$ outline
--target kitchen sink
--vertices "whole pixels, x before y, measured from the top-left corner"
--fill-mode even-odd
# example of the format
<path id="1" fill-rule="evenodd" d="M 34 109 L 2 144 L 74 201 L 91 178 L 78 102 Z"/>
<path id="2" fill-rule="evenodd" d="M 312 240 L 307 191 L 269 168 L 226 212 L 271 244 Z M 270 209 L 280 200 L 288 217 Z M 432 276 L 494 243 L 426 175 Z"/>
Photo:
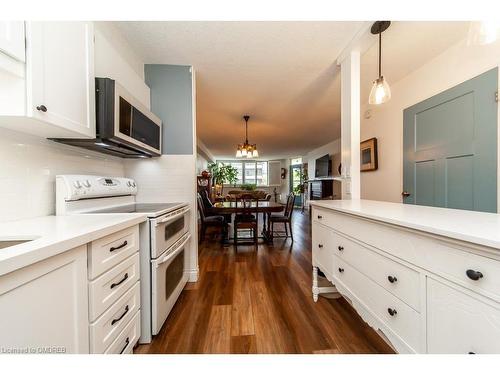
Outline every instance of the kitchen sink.
<path id="1" fill-rule="evenodd" d="M 0 240 L 0 249 L 8 248 L 9 247 L 27 242 L 32 241 L 32 239 L 24 239 L 20 240 L 17 239 L 13 240 Z"/>

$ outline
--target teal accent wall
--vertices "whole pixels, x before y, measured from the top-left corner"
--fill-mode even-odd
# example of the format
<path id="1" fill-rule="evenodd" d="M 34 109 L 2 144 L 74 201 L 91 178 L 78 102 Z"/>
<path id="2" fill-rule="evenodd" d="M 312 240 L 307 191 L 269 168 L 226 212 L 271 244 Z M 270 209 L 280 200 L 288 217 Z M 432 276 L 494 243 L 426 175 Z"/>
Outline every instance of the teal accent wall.
<path id="1" fill-rule="evenodd" d="M 162 143 L 162 153 L 173 155 L 185 155 L 194 154 L 193 145 L 193 111 L 192 74 L 190 66 L 158 64 L 145 64 L 145 82 L 150 87 L 151 93 L 151 111 L 161 118 L 163 124 Z"/>

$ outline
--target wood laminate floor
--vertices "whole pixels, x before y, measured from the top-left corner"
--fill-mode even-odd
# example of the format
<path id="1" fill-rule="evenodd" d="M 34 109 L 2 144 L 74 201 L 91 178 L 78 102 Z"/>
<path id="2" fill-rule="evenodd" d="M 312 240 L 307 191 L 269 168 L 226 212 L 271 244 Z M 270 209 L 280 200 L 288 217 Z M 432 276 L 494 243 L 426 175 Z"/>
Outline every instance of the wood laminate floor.
<path id="1" fill-rule="evenodd" d="M 311 237 L 309 215 L 296 210 L 293 223 L 295 241 L 292 246 L 291 240 L 275 239 L 274 245 L 259 244 L 258 251 L 252 246 L 239 246 L 236 254 L 232 246 L 224 247 L 208 233 L 207 238 L 199 247 L 199 260 L 200 276 L 198 283 L 189 283 L 185 288 L 160 332 L 151 344 L 138 346 L 134 353 L 393 353 L 392 349 L 364 322 L 344 299 L 331 300 L 321 297 L 317 303 L 313 303 L 311 289 L 312 268 L 311 261 Z"/>

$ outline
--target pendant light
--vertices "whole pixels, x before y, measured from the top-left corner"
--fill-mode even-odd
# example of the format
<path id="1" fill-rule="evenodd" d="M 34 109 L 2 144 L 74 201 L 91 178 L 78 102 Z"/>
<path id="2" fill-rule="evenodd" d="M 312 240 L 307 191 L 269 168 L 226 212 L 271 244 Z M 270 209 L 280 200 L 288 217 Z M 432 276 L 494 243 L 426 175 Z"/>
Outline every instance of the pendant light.
<path id="1" fill-rule="evenodd" d="M 236 158 L 240 158 L 244 157 L 249 159 L 251 158 L 255 158 L 259 157 L 259 153 L 258 153 L 256 144 L 249 144 L 248 139 L 248 121 L 250 117 L 249 115 L 242 116 L 245 121 L 246 136 L 245 141 L 243 144 L 238 144 L 236 154 Z"/>
<path id="2" fill-rule="evenodd" d="M 381 72 L 381 58 L 382 48 L 381 50 L 382 33 L 390 26 L 391 22 L 389 21 L 376 21 L 371 28 L 371 33 L 375 35 L 378 34 L 379 38 L 378 73 L 378 77 L 373 83 L 369 98 L 369 104 L 373 104 L 378 105 L 389 101 L 391 97 L 391 93 L 389 85 L 384 77 Z"/>

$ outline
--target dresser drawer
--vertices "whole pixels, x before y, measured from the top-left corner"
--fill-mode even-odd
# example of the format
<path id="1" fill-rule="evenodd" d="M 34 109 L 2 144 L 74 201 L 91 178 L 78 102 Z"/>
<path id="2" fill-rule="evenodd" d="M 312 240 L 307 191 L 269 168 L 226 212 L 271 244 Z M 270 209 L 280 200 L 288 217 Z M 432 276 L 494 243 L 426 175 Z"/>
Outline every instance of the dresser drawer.
<path id="1" fill-rule="evenodd" d="M 91 322 L 93 321 L 107 309 L 134 284 L 139 280 L 139 253 L 134 254 L 110 270 L 89 283 L 89 318 Z"/>
<path id="2" fill-rule="evenodd" d="M 99 239 L 90 243 L 88 251 L 88 266 L 89 279 L 92 280 L 139 250 L 139 228 L 137 225 Z"/>
<path id="3" fill-rule="evenodd" d="M 140 309 L 134 316 L 124 329 L 107 349 L 106 348 L 105 354 L 131 354 L 134 346 L 138 340 L 140 336 Z"/>
<path id="4" fill-rule="evenodd" d="M 364 275 L 339 257 L 334 256 L 334 261 L 335 273 L 334 278 L 353 294 L 369 311 L 379 319 L 396 335 L 411 348 L 417 352 L 422 351 L 420 341 L 421 317 L 419 313 Z"/>
<path id="5" fill-rule="evenodd" d="M 334 237 L 333 231 L 329 228 L 317 223 L 313 223 L 312 228 L 312 265 L 318 267 L 326 275 L 329 280 L 332 280 L 333 271 Z"/>
<path id="6" fill-rule="evenodd" d="M 416 271 L 392 260 L 349 239 L 339 234 L 335 233 L 330 236 L 333 240 L 332 247 L 337 255 L 359 271 L 370 278 L 385 289 L 399 298 L 416 310 L 420 312 L 420 274 Z"/>
<path id="7" fill-rule="evenodd" d="M 137 283 L 127 291 L 107 310 L 93 323 L 90 326 L 90 345 L 91 353 L 103 353 L 107 347 L 111 344 L 140 308 L 140 282 L 135 282 Z"/>
<path id="8" fill-rule="evenodd" d="M 442 240 L 402 228 L 383 224 L 350 215 L 332 211 L 315 209 L 313 219 L 321 222 L 339 232 L 366 244 L 370 245 L 405 261 L 450 280 L 496 301 L 500 301 L 500 261 L 474 254 L 463 245 L 456 243 L 449 243 Z M 483 277 L 477 280 L 473 280 L 467 276 L 467 270 L 480 271 Z M 317 219 L 318 215 L 323 218 Z"/>
<path id="9" fill-rule="evenodd" d="M 487 353 L 500 353 L 500 306 L 493 306 L 470 296 L 456 288 L 450 287 L 427 277 L 427 347 L 428 353 L 448 353 L 465 354 L 471 352 L 480 354 Z"/>

